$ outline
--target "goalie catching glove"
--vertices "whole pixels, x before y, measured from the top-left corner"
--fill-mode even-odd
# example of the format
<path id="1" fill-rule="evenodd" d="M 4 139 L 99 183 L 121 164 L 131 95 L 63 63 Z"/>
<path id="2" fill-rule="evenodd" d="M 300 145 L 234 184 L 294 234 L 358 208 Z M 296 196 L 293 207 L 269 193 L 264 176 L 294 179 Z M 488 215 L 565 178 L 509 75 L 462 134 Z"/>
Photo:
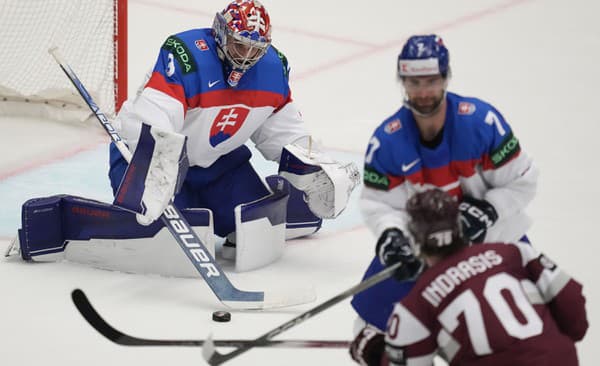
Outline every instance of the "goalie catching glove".
<path id="1" fill-rule="evenodd" d="M 360 182 L 360 173 L 354 163 L 343 164 L 334 160 L 320 151 L 312 148 L 311 143 L 305 147 L 298 143 L 285 145 L 282 151 L 279 168 L 279 175 L 285 178 L 295 187 L 305 193 L 305 199 L 311 211 L 320 218 L 329 219 L 335 218 L 345 209 L 352 191 Z"/>
<path id="2" fill-rule="evenodd" d="M 160 217 L 174 195 L 178 193 L 185 178 L 189 165 L 186 152 L 186 137 L 180 134 L 164 130 L 142 123 L 139 141 L 118 190 L 115 195 L 114 205 L 128 210 L 137 213 L 138 222 L 143 225 L 148 225 Z"/>

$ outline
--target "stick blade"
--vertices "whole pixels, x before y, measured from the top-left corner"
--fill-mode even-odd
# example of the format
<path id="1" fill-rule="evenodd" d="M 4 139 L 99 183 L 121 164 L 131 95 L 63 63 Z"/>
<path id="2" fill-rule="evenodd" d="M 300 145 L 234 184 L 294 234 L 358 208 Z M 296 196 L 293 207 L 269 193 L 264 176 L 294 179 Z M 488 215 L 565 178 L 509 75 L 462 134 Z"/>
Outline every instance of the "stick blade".
<path id="1" fill-rule="evenodd" d="M 223 359 L 223 355 L 222 355 L 217 351 L 212 336 L 211 332 L 205 340 L 202 346 L 202 355 L 205 360 L 211 365 L 219 365 L 227 359 Z"/>
<path id="2" fill-rule="evenodd" d="M 223 300 L 222 303 L 232 310 L 254 310 L 271 309 L 294 306 L 314 302 L 316 299 L 316 292 L 313 286 L 304 286 L 306 287 L 283 288 L 264 292 L 264 299 L 260 301 L 241 301 Z"/>
<path id="3" fill-rule="evenodd" d="M 202 346 L 202 354 L 204 359 L 208 361 L 211 357 L 216 351 L 216 348 L 214 342 L 212 338 L 212 333 L 210 333 L 204 341 L 203 345 Z"/>
<path id="4" fill-rule="evenodd" d="M 123 338 L 124 334 L 112 327 L 104 321 L 91 304 L 83 291 L 79 289 L 74 289 L 71 294 L 72 300 L 79 312 L 89 324 L 101 334 L 111 341 L 117 343 Z"/>

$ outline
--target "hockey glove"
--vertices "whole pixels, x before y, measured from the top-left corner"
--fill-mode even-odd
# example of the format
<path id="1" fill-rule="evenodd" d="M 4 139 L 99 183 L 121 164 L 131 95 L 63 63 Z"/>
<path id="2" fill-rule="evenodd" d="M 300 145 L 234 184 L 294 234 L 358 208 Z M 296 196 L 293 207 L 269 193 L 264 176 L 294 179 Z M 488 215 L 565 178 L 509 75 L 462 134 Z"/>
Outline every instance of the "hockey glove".
<path id="1" fill-rule="evenodd" d="M 365 326 L 356 337 L 351 344 L 349 352 L 353 360 L 354 360 L 361 365 L 366 366 L 380 366 L 385 347 L 384 333 L 371 326 Z"/>
<path id="2" fill-rule="evenodd" d="M 376 254 L 383 265 L 389 266 L 400 262 L 404 263 L 394 272 L 394 277 L 400 281 L 406 281 L 413 280 L 424 270 L 424 263 L 414 255 L 414 252 L 409 240 L 399 229 L 393 228 L 389 228 L 382 233 L 376 245 Z"/>
<path id="3" fill-rule="evenodd" d="M 305 200 L 311 212 L 319 218 L 328 219 L 336 218 L 345 208 L 354 189 L 360 184 L 361 176 L 356 165 L 352 162 L 343 164 L 333 159 L 310 143 L 304 143 L 304 139 L 296 143 L 285 145 L 282 151 L 279 168 L 279 175 L 285 178 L 296 188 L 305 193 Z M 309 146 L 301 146 L 305 144 Z"/>
<path id="4" fill-rule="evenodd" d="M 464 196 L 462 201 L 459 206 L 460 218 L 464 237 L 475 243 L 479 243 L 483 242 L 488 228 L 494 224 L 498 218 L 498 214 L 492 205 L 488 202 L 484 200 L 480 200 L 469 196 Z"/>

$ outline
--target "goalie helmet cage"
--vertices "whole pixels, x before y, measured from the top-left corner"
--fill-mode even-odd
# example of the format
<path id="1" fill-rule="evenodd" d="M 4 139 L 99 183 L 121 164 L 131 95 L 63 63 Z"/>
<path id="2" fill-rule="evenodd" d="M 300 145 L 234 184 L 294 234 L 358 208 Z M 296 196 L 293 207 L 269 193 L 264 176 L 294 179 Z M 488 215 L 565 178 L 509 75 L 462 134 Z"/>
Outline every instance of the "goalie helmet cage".
<path id="1" fill-rule="evenodd" d="M 48 53 L 48 48 L 57 46 L 70 62 L 100 107 L 109 117 L 113 117 L 127 97 L 127 0 L 6 0 L 0 3 L 0 35 L 2 39 L 2 48 L 0 74 L 0 116 L 28 116 L 68 122 L 80 122 L 95 117 Z"/>

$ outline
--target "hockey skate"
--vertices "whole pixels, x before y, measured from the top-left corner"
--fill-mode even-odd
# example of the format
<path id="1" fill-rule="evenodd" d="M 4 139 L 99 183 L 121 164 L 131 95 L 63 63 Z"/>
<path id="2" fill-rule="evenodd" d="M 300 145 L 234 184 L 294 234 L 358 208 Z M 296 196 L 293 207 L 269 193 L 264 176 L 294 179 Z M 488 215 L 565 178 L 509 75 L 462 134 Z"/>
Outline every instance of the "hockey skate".
<path id="1" fill-rule="evenodd" d="M 225 241 L 222 246 L 220 253 L 221 258 L 228 260 L 235 261 L 236 257 L 236 251 L 235 234 L 231 234 L 229 235 L 228 235 Z"/>

